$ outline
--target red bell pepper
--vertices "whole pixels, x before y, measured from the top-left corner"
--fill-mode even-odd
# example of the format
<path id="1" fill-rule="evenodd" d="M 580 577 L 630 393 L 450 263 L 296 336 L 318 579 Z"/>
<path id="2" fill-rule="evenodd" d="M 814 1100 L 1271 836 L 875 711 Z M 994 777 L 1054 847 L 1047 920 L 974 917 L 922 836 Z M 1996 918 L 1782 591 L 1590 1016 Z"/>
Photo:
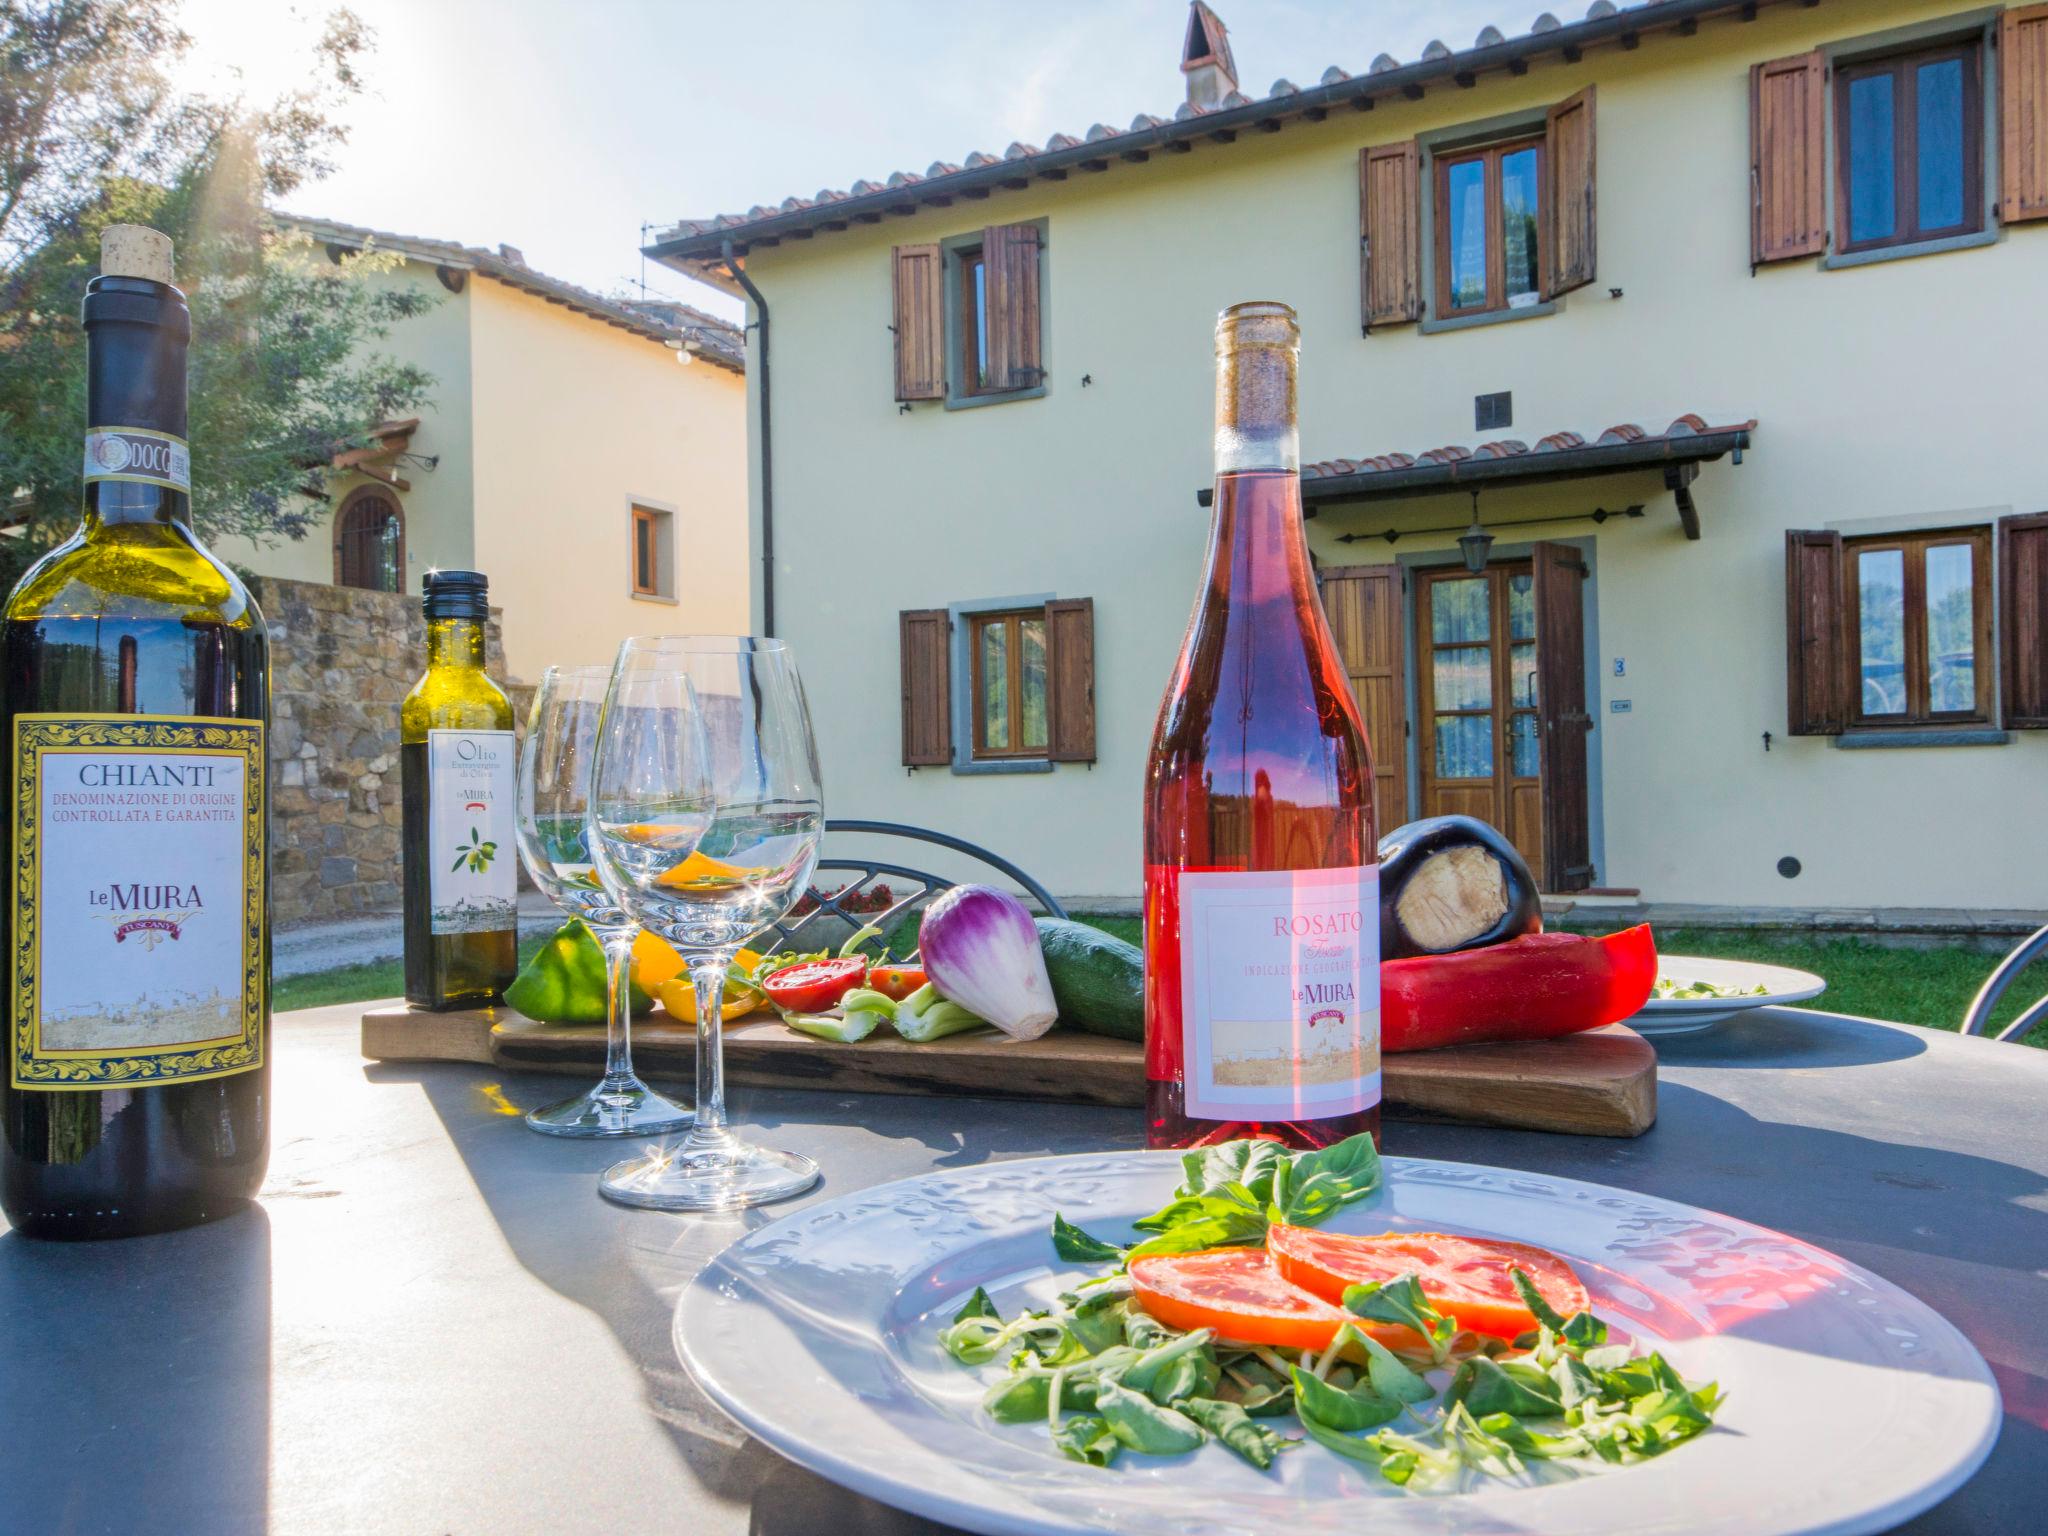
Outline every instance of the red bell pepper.
<path id="1" fill-rule="evenodd" d="M 1477 1042 L 1546 1039 L 1614 1023 L 1632 1016 L 1648 1000 L 1657 976 L 1657 954 L 1648 924 L 1603 937 L 1556 932 L 1530 934 L 1500 944 L 1467 951 L 1384 962 L 1380 968 L 1382 1050 L 1391 1053 Z"/>

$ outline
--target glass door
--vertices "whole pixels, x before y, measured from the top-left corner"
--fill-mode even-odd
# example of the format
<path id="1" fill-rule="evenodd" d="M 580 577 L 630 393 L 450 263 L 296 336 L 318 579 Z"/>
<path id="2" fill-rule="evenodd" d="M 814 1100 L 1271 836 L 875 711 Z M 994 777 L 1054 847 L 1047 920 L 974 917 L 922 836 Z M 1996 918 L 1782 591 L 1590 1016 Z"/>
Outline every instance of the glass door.
<path id="1" fill-rule="evenodd" d="M 1536 622 L 1532 565 L 1527 561 L 1498 563 L 1475 575 L 1459 567 L 1420 572 L 1416 608 L 1418 709 L 1428 723 L 1420 745 L 1421 816 L 1467 814 L 1493 824 L 1512 840 L 1533 869 L 1542 869 L 1542 809 L 1537 703 Z"/>

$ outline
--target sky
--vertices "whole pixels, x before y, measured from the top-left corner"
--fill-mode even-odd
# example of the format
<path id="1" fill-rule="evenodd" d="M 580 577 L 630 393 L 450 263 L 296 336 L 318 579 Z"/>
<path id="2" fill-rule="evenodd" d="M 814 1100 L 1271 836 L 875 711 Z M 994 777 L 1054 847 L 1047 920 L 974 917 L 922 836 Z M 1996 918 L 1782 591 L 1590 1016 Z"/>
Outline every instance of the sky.
<path id="1" fill-rule="evenodd" d="M 533 268 L 609 294 L 648 289 L 735 318 L 739 303 L 638 257 L 643 226 L 734 211 L 964 157 L 1106 122 L 1120 129 L 1142 110 L 1166 117 L 1184 97 L 1178 64 L 1187 0 L 471 0 L 351 0 L 378 39 L 334 174 L 293 194 L 287 209 L 416 236 L 518 247 Z M 1463 49 L 1489 21 L 1511 36 L 1527 30 L 1543 0 L 1211 0 L 1227 25 L 1243 88 L 1258 97 L 1280 76 L 1308 86 L 1333 62 L 1357 75 L 1382 51 L 1409 62 L 1434 36 Z M 194 44 L 179 73 L 186 84 L 266 99 L 304 82 L 311 39 L 330 6 L 311 0 L 185 0 L 182 21 Z M 1551 4 L 1569 21 L 1584 8 Z"/>

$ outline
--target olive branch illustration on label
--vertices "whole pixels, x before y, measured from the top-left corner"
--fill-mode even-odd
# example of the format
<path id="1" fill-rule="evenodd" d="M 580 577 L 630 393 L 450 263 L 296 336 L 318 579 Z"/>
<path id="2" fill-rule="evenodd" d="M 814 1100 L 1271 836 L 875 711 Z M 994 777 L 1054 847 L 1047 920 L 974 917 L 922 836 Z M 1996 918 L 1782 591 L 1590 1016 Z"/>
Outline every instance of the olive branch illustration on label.
<path id="1" fill-rule="evenodd" d="M 466 864 L 473 874 L 480 874 L 487 870 L 496 857 L 498 844 L 494 841 L 483 840 L 477 827 L 472 825 L 469 842 L 457 844 L 458 857 L 450 867 L 450 873 L 459 872 Z"/>

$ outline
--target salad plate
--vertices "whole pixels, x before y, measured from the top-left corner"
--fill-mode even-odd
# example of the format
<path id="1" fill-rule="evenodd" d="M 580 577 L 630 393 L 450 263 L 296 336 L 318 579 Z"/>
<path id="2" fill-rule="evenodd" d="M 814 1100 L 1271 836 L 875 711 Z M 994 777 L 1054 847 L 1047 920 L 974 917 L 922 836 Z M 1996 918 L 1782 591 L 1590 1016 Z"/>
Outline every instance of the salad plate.
<path id="1" fill-rule="evenodd" d="M 1331 1233 L 1447 1232 L 1540 1245 L 1569 1261 L 1615 1338 L 1664 1356 L 1688 1382 L 1715 1382 L 1724 1395 L 1712 1428 L 1652 1459 L 1579 1471 L 1553 1463 L 1526 1479 L 1478 1479 L 1420 1492 L 1392 1485 L 1373 1469 L 1305 1445 L 1260 1471 L 1213 1442 L 1173 1457 L 1125 1456 L 1105 1468 L 1062 1457 L 1040 1423 L 998 1424 L 981 1407 L 1002 1366 L 970 1370 L 947 1353 L 939 1336 L 980 1288 L 1003 1316 L 1041 1306 L 1104 1267 L 1059 1260 L 1048 1236 L 1055 1214 L 1117 1244 L 1172 1195 L 1183 1166 L 1174 1152 L 1128 1152 L 1013 1161 L 924 1175 L 812 1205 L 734 1241 L 683 1292 L 673 1322 L 678 1354 L 714 1402 L 769 1446 L 830 1480 L 909 1512 L 993 1536 L 1064 1536 L 1111 1529 L 1123 1536 L 1191 1536 L 1198 1532 L 1356 1533 L 1630 1532 L 1760 1536 L 1885 1531 L 1958 1488 L 1990 1451 L 2001 1417 L 2000 1397 L 1982 1358 L 1954 1326 L 1906 1292 L 1825 1250 L 1727 1216 L 1603 1185 L 1477 1165 L 1387 1157 L 1377 1189 L 1327 1220 Z"/>
<path id="2" fill-rule="evenodd" d="M 1759 1007 L 1808 1002 L 1826 990 L 1824 978 L 1802 970 L 1756 962 L 1660 954 L 1657 989 L 1640 1011 L 1624 1023 L 1647 1039 L 1699 1034 L 1742 1012 Z"/>

